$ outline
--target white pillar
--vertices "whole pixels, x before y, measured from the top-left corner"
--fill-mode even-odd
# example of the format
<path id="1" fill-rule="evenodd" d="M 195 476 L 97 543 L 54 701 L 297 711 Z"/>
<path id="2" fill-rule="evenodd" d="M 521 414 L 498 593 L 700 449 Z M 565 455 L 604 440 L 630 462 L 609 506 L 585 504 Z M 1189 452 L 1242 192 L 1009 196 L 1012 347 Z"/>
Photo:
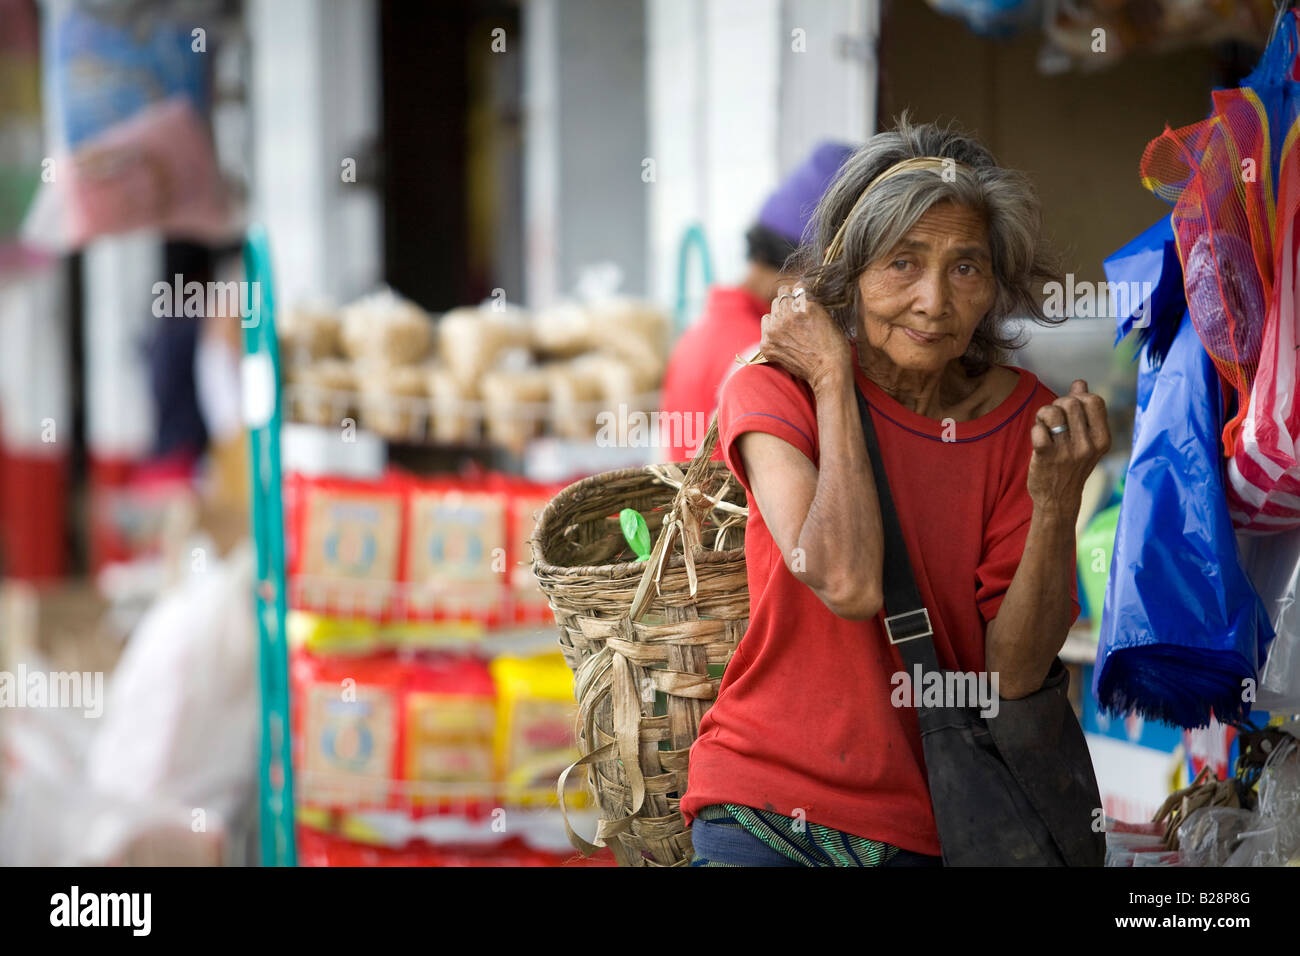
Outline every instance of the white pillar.
<path id="1" fill-rule="evenodd" d="M 85 386 L 86 443 L 92 458 L 137 460 L 150 452 L 155 425 L 146 348 L 156 321 L 152 313 L 153 283 L 172 278 L 163 276 L 162 238 L 152 230 L 99 238 L 85 248 L 83 259 Z"/>
<path id="2" fill-rule="evenodd" d="M 525 211 L 527 303 L 540 308 L 571 292 L 583 268 L 610 261 L 621 270 L 623 291 L 645 295 L 647 204 L 654 185 L 642 181 L 643 163 L 647 158 L 645 13 L 643 0 L 532 0 L 523 7 L 526 100 Z"/>
<path id="3" fill-rule="evenodd" d="M 782 3 L 779 165 L 783 174 L 801 162 L 818 142 L 829 139 L 859 144 L 874 132 L 878 66 L 875 45 L 879 30 L 879 6 L 877 0 L 843 0 L 831 4 L 821 0 L 786 0 Z M 799 36 L 803 53 L 795 50 L 795 30 L 803 31 Z"/>
<path id="4" fill-rule="evenodd" d="M 252 68 L 250 103 L 253 123 L 252 216 L 267 227 L 274 259 L 277 303 L 281 308 L 307 297 L 328 296 L 343 301 L 375 286 L 382 274 L 382 221 L 378 197 L 364 183 L 343 181 L 344 160 L 362 161 L 357 148 L 378 134 L 380 111 L 377 9 L 374 0 L 249 0 L 246 9 Z M 357 169 L 357 179 L 366 179 L 372 171 Z"/>
<path id="5" fill-rule="evenodd" d="M 67 455 L 72 446 L 68 311 L 68 295 L 62 265 L 54 261 L 46 268 L 32 270 L 0 282 L 0 355 L 0 440 L 8 453 L 28 458 L 57 458 Z"/>
<path id="6" fill-rule="evenodd" d="M 649 287 L 656 301 L 675 303 L 679 245 L 685 229 L 694 221 L 703 224 L 713 260 L 715 282 L 735 282 L 744 271 L 744 235 L 769 191 L 823 139 L 860 143 L 874 131 L 877 70 L 874 50 L 880 0 L 649 0 L 647 6 L 650 154 L 659 160 L 659 182 L 650 193 Z"/>
<path id="7" fill-rule="evenodd" d="M 522 23 L 526 45 L 524 63 L 525 152 L 524 160 L 525 300 L 532 307 L 543 307 L 555 301 L 559 294 L 558 258 L 559 176 L 558 83 L 559 79 L 558 0 L 533 0 L 523 6 Z"/>

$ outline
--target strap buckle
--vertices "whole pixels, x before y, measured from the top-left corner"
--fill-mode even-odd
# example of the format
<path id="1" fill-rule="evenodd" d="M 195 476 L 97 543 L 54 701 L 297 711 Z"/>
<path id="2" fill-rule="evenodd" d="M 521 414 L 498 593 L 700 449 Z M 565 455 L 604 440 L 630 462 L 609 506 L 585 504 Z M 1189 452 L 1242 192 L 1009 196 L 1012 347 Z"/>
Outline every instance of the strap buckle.
<path id="1" fill-rule="evenodd" d="M 895 645 L 908 641 L 932 636 L 933 632 L 927 608 L 923 607 L 918 609 L 884 617 L 884 625 L 890 643 Z"/>

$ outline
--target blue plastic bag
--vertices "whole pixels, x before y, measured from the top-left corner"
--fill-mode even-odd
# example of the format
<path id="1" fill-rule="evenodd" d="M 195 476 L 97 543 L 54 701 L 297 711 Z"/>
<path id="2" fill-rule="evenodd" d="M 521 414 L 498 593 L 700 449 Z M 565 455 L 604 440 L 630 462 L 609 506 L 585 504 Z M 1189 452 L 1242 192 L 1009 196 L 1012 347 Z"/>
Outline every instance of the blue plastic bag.
<path id="1" fill-rule="evenodd" d="M 1008 38 L 1027 28 L 1035 27 L 1042 21 L 1042 0 L 929 0 L 930 6 L 940 13 L 962 19 L 974 33 L 987 37 Z"/>
<path id="2" fill-rule="evenodd" d="M 1139 347 L 1151 342 L 1151 356 L 1157 365 L 1162 360 L 1177 331 L 1186 307 L 1181 268 L 1170 218 L 1166 216 L 1108 257 L 1104 264 L 1108 283 L 1125 285 L 1127 289 L 1142 289 L 1144 285 L 1149 286 L 1149 295 L 1131 296 L 1128 301 L 1137 304 L 1129 316 L 1117 316 L 1116 347 L 1129 333 L 1135 333 Z"/>
<path id="3" fill-rule="evenodd" d="M 1175 257 L 1171 274 L 1166 242 L 1173 239 L 1167 218 L 1106 261 L 1107 281 L 1148 281 L 1160 297 L 1141 353 L 1133 442 L 1108 582 L 1093 689 L 1103 710 L 1120 714 L 1135 710 L 1145 717 L 1184 727 L 1205 726 L 1212 713 L 1223 723 L 1243 719 L 1250 713 L 1252 683 L 1274 633 L 1261 601 L 1239 565 L 1235 535 L 1227 511 L 1218 438 L 1225 417 L 1218 375 L 1186 313 L 1185 304 L 1175 313 L 1182 278 Z M 1121 333 L 1133 326 L 1131 315 L 1118 320 Z"/>

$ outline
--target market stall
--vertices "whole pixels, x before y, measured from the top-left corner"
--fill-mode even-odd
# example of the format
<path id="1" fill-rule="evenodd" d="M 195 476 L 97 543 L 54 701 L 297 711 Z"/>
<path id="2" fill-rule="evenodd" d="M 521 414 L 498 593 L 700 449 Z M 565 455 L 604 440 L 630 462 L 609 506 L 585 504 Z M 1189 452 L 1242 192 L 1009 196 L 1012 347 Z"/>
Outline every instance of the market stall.
<path id="1" fill-rule="evenodd" d="M 0 863 L 372 866 L 686 866 L 694 850 L 681 805 L 698 731 L 749 628 L 747 498 L 734 470 L 708 459 L 710 413 L 727 378 L 752 359 L 787 260 L 846 156 L 901 115 L 962 123 L 1041 194 L 1046 235 L 1065 246 L 1065 281 L 1038 289 L 1055 324 L 1006 316 L 1020 347 L 1007 358 L 1059 397 L 1080 377 L 1106 403 L 1111 446 L 1086 481 L 1074 530 L 1079 614 L 1059 652 L 1096 779 L 1108 866 L 1279 866 L 1300 861 L 1300 619 L 1300 472 L 1295 267 L 1300 184 L 1300 22 L 1290 3 L 961 0 L 768 4 L 740 16 L 728 2 L 471 4 L 412 12 L 384 0 L 197 0 L 188 4 L 0 1 L 0 560 L 0 676 L 77 677 L 78 708 L 0 695 Z M 673 351 L 684 343 L 702 359 L 677 365 L 707 409 L 667 412 Z M 783 242 L 759 200 L 776 186 Z M 697 321 L 720 289 L 726 322 Z M 706 444 L 695 466 L 670 454 Z"/>

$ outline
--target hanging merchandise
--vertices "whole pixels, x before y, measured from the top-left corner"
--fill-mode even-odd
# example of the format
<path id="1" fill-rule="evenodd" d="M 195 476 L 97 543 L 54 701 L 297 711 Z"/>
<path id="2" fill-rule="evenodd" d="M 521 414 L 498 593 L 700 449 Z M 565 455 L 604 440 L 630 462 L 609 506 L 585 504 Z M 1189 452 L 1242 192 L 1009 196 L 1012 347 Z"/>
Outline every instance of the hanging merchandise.
<path id="1" fill-rule="evenodd" d="M 88 4 L 79 0 L 50 0 L 47 5 L 49 20 L 46 49 L 47 68 L 58 111 L 60 137 L 69 148 L 77 148 L 159 100 L 175 96 L 184 97 L 202 114 L 210 108 L 211 90 L 210 60 L 198 54 L 207 53 L 207 30 L 197 25 L 212 23 L 219 11 L 217 0 L 184 0 L 180 3 L 151 0 L 129 4 Z"/>
<path id="2" fill-rule="evenodd" d="M 1277 636 L 1269 648 L 1267 658 L 1258 678 L 1256 705 L 1272 713 L 1300 713 L 1300 592 L 1300 535 L 1251 535 L 1243 533 L 1238 536 L 1242 566 L 1257 589 Z"/>
<path id="3" fill-rule="evenodd" d="M 49 175 L 41 140 L 40 75 L 38 53 L 38 18 L 34 0 L 0 0 L 0 22 L 5 26 L 0 32 L 0 77 L 4 78 L 4 95 L 0 96 L 0 173 L 0 275 L 36 265 L 41 259 L 16 241 L 21 220 L 45 173 Z"/>
<path id="4" fill-rule="evenodd" d="M 1293 400 L 1300 377 L 1297 373 L 1297 308 L 1300 304 L 1295 267 L 1300 226 L 1300 154 L 1291 146 L 1284 152 L 1279 210 L 1279 267 L 1276 293 L 1268 314 L 1258 375 L 1250 397 L 1240 441 L 1228 465 L 1229 499 L 1237 527 L 1258 532 L 1280 532 L 1300 528 L 1300 450 L 1295 443 L 1300 431 L 1300 406 Z"/>
<path id="5" fill-rule="evenodd" d="M 176 7 L 153 3 L 84 5 L 66 0 L 52 0 L 47 11 L 49 25 L 44 59 L 53 137 L 51 164 L 23 225 L 24 241 L 57 252 L 75 251 L 97 236 L 155 227 L 171 238 L 217 241 L 230 238 L 229 210 L 207 121 L 212 101 L 208 28 L 216 19 L 220 6 L 213 0 L 192 0 Z"/>
<path id="6" fill-rule="evenodd" d="M 1046 0 L 1043 21 L 1047 43 L 1040 57 L 1040 69 L 1051 74 L 1073 68 L 1088 70 L 1111 65 L 1120 57 L 1139 51 L 1161 53 L 1193 45 L 1205 46 L 1231 40 L 1256 43 L 1264 37 L 1274 14 L 1272 0 L 1071 0 Z"/>
<path id="7" fill-rule="evenodd" d="M 469 788 L 459 794 L 461 800 L 486 799 L 491 795 L 494 770 L 494 735 L 496 731 L 496 695 L 490 670 L 484 662 L 472 656 L 445 654 L 421 661 L 408 669 L 403 720 L 403 779 L 436 788 L 446 786 Z M 412 805 L 446 805 L 445 798 L 422 795 L 418 789 L 412 793 Z"/>
<path id="8" fill-rule="evenodd" d="M 930 6 L 941 14 L 960 18 L 965 21 L 972 31 L 980 35 L 1000 38 L 1009 37 L 1041 21 L 1043 10 L 1043 0 L 928 0 Z"/>
<path id="9" fill-rule="evenodd" d="M 1108 281 L 1126 288 L 1148 290 L 1135 297 L 1141 302 L 1128 316 L 1117 316 L 1115 347 L 1131 333 L 1138 349 L 1146 348 L 1149 360 L 1157 366 L 1162 362 L 1178 331 L 1186 305 L 1177 247 L 1168 219 L 1161 219 L 1110 256 L 1104 264 Z"/>
<path id="10" fill-rule="evenodd" d="M 1155 291 L 1145 308 L 1160 319 L 1148 332 L 1141 352 L 1133 442 L 1120 511 L 1100 637 L 1094 691 L 1103 710 L 1124 715 L 1134 709 L 1142 716 L 1185 727 L 1206 726 L 1212 713 L 1223 722 L 1245 718 L 1254 696 L 1243 692 L 1254 679 L 1273 633 L 1265 609 L 1239 565 L 1234 535 L 1224 498 L 1218 446 L 1223 410 L 1218 374 L 1185 312 L 1173 319 L 1172 297 L 1177 277 L 1170 274 L 1165 248 L 1174 233 L 1167 219 L 1120 250 L 1105 263 L 1108 280 L 1142 281 Z M 1134 327 L 1132 315 L 1119 318 L 1120 334 Z M 1152 351 L 1168 342 L 1167 354 L 1157 363 Z"/>
<path id="11" fill-rule="evenodd" d="M 1143 185 L 1174 206 L 1171 220 L 1185 280 L 1186 303 L 1193 325 L 1224 383 L 1238 393 L 1239 411 L 1224 429 L 1223 442 L 1228 455 L 1234 450 L 1260 360 L 1266 309 L 1273 292 L 1273 226 L 1275 215 L 1271 185 L 1270 130 L 1264 105 L 1254 89 L 1214 90 L 1211 117 L 1188 127 L 1166 131 L 1146 146 L 1140 163 Z"/>
<path id="12" fill-rule="evenodd" d="M 1223 430 L 1223 447 L 1229 459 L 1227 497 L 1234 525 L 1251 531 L 1276 532 L 1300 527 L 1300 453 L 1293 438 L 1300 430 L 1300 409 L 1290 400 L 1297 383 L 1295 262 L 1297 215 L 1300 210 L 1300 153 L 1295 150 L 1295 124 L 1300 111 L 1300 83 L 1294 79 L 1297 45 L 1295 13 L 1285 12 L 1262 59 L 1240 89 L 1214 90 L 1211 116 L 1198 124 L 1166 131 L 1147 146 L 1141 164 L 1144 185 L 1174 205 L 1173 225 L 1185 277 L 1187 302 L 1192 321 L 1224 384 L 1237 394 L 1236 411 Z"/>
<path id="13" fill-rule="evenodd" d="M 1247 790 L 1244 806 L 1222 801 L 1206 801 L 1197 807 L 1188 806 L 1178 823 L 1183 866 L 1279 866 L 1300 864 L 1300 742 L 1294 735 L 1300 731 L 1300 726 L 1294 723 L 1281 727 L 1268 727 L 1248 735 L 1256 745 L 1246 750 L 1238 763 L 1238 775 L 1225 783 L 1241 792 L 1243 784 L 1257 786 L 1257 798 Z"/>

